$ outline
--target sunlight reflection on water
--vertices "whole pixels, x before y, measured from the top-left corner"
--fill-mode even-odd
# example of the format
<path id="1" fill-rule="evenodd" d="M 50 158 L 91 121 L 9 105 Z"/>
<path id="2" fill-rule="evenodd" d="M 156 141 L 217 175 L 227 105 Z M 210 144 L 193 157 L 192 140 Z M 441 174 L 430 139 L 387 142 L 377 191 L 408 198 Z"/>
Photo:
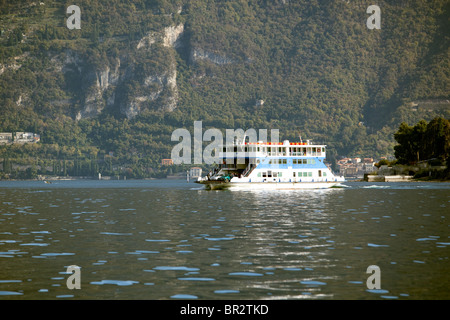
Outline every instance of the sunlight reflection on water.
<path id="1" fill-rule="evenodd" d="M 447 271 L 450 243 L 448 213 L 450 184 L 404 183 L 395 184 L 349 183 L 346 187 L 321 190 L 275 191 L 208 191 L 182 181 L 161 180 L 157 181 L 61 181 L 47 186 L 35 181 L 0 182 L 0 262 L 2 266 L 0 277 L 0 299 L 134 299 L 402 299 L 448 299 L 450 279 Z M 66 267 L 74 264 L 82 267 L 82 289 L 74 292 L 66 288 Z M 368 290 L 366 268 L 375 263 L 382 270 L 382 290 Z"/>

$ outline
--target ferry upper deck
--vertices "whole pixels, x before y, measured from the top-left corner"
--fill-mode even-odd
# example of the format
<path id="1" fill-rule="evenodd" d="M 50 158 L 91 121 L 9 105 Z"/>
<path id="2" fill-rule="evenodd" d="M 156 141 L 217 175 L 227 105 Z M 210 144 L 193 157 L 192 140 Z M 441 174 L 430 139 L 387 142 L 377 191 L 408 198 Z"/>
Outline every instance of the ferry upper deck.
<path id="1" fill-rule="evenodd" d="M 222 146 L 222 152 L 218 153 L 220 158 L 244 158 L 281 157 L 311 157 L 326 158 L 326 145 L 312 144 L 308 142 L 290 142 L 286 140 L 282 142 L 252 142 L 238 143 L 231 145 Z"/>

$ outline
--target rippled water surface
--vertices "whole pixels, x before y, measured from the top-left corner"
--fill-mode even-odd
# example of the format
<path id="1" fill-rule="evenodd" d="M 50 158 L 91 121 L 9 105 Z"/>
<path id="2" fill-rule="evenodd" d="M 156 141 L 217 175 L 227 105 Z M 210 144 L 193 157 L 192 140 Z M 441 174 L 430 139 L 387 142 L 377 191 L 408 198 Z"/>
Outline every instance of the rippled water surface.
<path id="1" fill-rule="evenodd" d="M 322 190 L 276 191 L 206 191 L 196 184 L 170 180 L 147 181 L 61 181 L 48 184 L 36 181 L 0 182 L 0 299 L 450 299 L 450 258 L 450 183 L 371 183 L 349 182 L 342 188 Z M 68 290 L 66 283 L 69 275 L 66 268 L 74 264 L 81 268 L 81 290 Z M 381 271 L 381 289 L 368 289 L 366 283 L 369 276 L 366 272 L 369 265 L 377 265 Z"/>

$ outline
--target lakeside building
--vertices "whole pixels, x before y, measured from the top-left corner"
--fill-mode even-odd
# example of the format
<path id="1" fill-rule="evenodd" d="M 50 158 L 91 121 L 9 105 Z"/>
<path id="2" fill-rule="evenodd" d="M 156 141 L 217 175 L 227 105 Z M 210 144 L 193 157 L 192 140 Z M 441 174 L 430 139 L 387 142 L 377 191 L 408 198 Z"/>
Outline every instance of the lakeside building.
<path id="1" fill-rule="evenodd" d="M 40 141 L 40 136 L 41 135 L 30 132 L 16 132 L 15 136 L 14 143 L 36 143 Z"/>
<path id="2" fill-rule="evenodd" d="M 13 139 L 13 135 L 12 133 L 2 132 L 0 134 L 0 144 L 7 144 L 12 143 Z"/>
<path id="3" fill-rule="evenodd" d="M 24 143 L 36 143 L 40 141 L 40 135 L 35 133 L 29 132 L 17 132 L 13 133 L 9 132 L 4 132 L 0 133 L 0 144 Z"/>
<path id="4" fill-rule="evenodd" d="M 167 166 L 173 165 L 173 160 L 171 159 L 162 159 L 161 162 L 162 165 Z"/>
<path id="5" fill-rule="evenodd" d="M 189 173 L 190 179 L 195 179 L 195 180 L 200 177 L 201 177 L 202 173 L 202 168 L 198 167 L 191 167 Z"/>
<path id="6" fill-rule="evenodd" d="M 367 173 L 371 173 L 377 170 L 373 158 L 344 158 L 337 161 L 337 165 L 339 169 L 340 174 L 346 177 L 363 177 Z"/>

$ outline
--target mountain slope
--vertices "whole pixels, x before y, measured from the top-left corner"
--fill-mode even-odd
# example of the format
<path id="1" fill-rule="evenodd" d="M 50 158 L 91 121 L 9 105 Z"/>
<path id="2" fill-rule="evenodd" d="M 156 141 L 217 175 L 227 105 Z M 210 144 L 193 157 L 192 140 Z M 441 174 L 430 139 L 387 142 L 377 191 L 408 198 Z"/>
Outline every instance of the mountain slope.
<path id="1" fill-rule="evenodd" d="M 24 155 L 12 147 L 7 150 L 12 157 L 103 159 L 112 150 L 115 163 L 141 171 L 157 167 L 161 158 L 168 158 L 173 144 L 169 137 L 175 128 L 192 128 L 194 121 L 201 120 L 204 127 L 231 128 L 279 129 L 282 139 L 298 140 L 298 135 L 329 145 L 330 160 L 339 155 L 381 156 L 393 154 L 393 133 L 402 120 L 412 124 L 423 118 L 429 120 L 438 114 L 449 118 L 449 1 L 381 1 L 381 30 L 371 30 L 366 27 L 368 1 L 199 1 L 117 1 L 100 1 L 80 0 L 77 5 L 81 8 L 81 30 L 69 30 L 65 25 L 67 1 L 47 1 L 43 4 L 32 1 L 4 1 L 0 2 L 2 36 L 0 40 L 0 106 L 1 110 L 0 131 L 33 131 L 41 134 L 42 145 Z"/>

